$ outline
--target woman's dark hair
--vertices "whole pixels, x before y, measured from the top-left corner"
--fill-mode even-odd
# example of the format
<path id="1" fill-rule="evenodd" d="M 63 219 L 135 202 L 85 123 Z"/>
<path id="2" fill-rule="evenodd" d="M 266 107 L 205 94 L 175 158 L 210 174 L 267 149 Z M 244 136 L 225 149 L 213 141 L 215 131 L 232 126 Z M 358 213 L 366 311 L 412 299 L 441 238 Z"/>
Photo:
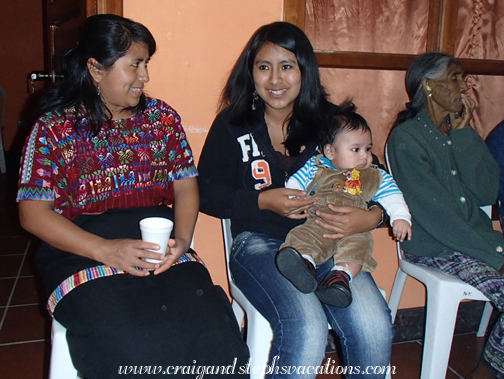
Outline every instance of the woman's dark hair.
<path id="1" fill-rule="evenodd" d="M 60 64 L 61 73 L 64 77 L 63 81 L 52 88 L 42 99 L 37 112 L 37 117 L 49 111 L 62 110 L 65 114 L 65 109 L 76 106 L 79 115 L 75 126 L 76 132 L 86 127 L 86 130 L 96 135 L 105 122 L 110 122 L 112 118 L 112 113 L 105 105 L 98 94 L 87 66 L 88 58 L 94 58 L 98 63 L 101 70 L 109 70 L 119 58 L 125 56 L 133 43 L 144 43 L 147 47 L 149 56 L 153 55 L 156 49 L 156 43 L 151 33 L 144 25 L 120 16 L 109 14 L 101 14 L 88 17 L 76 46 L 65 53 L 61 59 Z M 143 93 L 138 105 L 130 109 L 137 112 L 145 109 L 145 97 Z M 87 118 L 88 125 L 82 121 Z"/>
<path id="2" fill-rule="evenodd" d="M 321 84 L 318 66 L 312 46 L 304 32 L 295 25 L 285 22 L 276 22 L 263 26 L 256 31 L 248 42 L 234 66 L 221 95 L 219 111 L 226 109 L 230 114 L 232 124 L 238 126 L 250 123 L 254 117 L 252 107 L 254 89 L 253 70 L 255 58 L 260 49 L 267 43 L 272 43 L 292 52 L 296 56 L 301 74 L 301 87 L 300 92 L 294 103 L 292 114 L 283 122 L 287 124 L 287 137 L 284 144 L 290 155 L 300 155 L 301 147 L 308 142 L 316 141 L 324 110 L 324 106 L 327 102 L 327 95 Z M 264 112 L 265 106 L 263 100 L 259 98 L 256 102 L 256 111 Z"/>
<path id="3" fill-rule="evenodd" d="M 356 106 L 350 101 L 348 100 L 335 109 L 328 121 L 323 125 L 319 142 L 319 147 L 320 151 L 324 151 L 324 146 L 328 144 L 332 144 L 339 134 L 344 131 L 356 131 L 361 130 L 363 133 L 367 131 L 372 134 L 371 129 L 365 119 L 360 114 L 356 113 Z"/>
<path id="4" fill-rule="evenodd" d="M 427 52 L 416 57 L 410 65 L 406 73 L 405 80 L 406 90 L 410 101 L 406 105 L 406 109 L 399 113 L 393 127 L 398 125 L 410 118 L 414 117 L 425 105 L 426 101 L 422 86 L 422 80 L 425 78 L 436 80 L 446 73 L 450 65 L 454 63 L 461 64 L 456 57 L 439 52 Z"/>

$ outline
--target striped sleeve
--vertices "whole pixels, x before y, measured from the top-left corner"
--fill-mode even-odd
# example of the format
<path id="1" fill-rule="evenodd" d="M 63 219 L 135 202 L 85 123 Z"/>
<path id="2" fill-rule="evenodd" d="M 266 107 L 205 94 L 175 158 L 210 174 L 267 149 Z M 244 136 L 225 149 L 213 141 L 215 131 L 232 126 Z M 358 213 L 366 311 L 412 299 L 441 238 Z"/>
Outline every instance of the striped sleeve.
<path id="1" fill-rule="evenodd" d="M 373 200 L 380 203 L 389 216 L 391 226 L 394 220 L 401 219 L 406 220 L 411 226 L 411 215 L 402 193 L 392 177 L 388 173 L 381 169 L 380 170 L 383 177 L 383 181 L 376 194 Z"/>
<path id="2" fill-rule="evenodd" d="M 302 167 L 288 179 L 285 188 L 298 189 L 306 191 L 309 185 L 314 178 L 317 171 L 317 168 L 315 164 L 316 156 L 314 156 L 308 160 L 303 167 Z"/>
<path id="3" fill-rule="evenodd" d="M 382 199 L 388 196 L 395 195 L 402 195 L 402 193 L 395 182 L 391 175 L 390 175 L 384 170 L 380 169 L 381 173 L 382 173 L 383 181 L 373 199 L 372 200 L 378 203 Z"/>

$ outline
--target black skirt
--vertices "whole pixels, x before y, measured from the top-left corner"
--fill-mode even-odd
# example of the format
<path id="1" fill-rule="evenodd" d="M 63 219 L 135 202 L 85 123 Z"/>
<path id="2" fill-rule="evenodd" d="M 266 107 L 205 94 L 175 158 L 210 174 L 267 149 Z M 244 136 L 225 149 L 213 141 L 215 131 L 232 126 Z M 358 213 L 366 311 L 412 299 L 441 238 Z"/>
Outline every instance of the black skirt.
<path id="1" fill-rule="evenodd" d="M 73 363 L 77 370 L 88 379 L 131 378 L 143 377 L 140 373 L 151 373 L 145 377 L 154 378 L 178 377 L 182 378 L 195 377 L 205 369 L 205 377 L 247 377 L 239 374 L 246 365 L 249 357 L 248 349 L 242 338 L 235 318 L 227 297 L 222 288 L 214 285 L 206 268 L 198 262 L 187 262 L 172 267 L 160 275 L 141 277 L 123 274 L 100 278 L 80 285 L 64 297 L 56 307 L 54 316 L 67 330 L 67 339 Z M 75 223 L 85 230 L 106 238 L 140 238 L 138 223 L 143 217 L 165 217 L 173 219 L 171 209 L 165 206 L 124 210 L 111 210 L 100 215 L 79 216 Z M 51 293 L 63 280 L 82 269 L 95 266 L 101 263 L 43 245 L 37 255 L 37 263 L 42 275 L 47 294 Z"/>

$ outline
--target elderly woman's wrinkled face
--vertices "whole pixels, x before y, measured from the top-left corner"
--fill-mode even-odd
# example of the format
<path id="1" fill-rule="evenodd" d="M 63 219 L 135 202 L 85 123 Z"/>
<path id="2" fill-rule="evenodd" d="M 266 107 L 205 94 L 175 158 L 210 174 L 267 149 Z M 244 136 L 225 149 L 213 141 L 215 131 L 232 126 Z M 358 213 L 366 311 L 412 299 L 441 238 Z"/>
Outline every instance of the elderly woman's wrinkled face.
<path id="1" fill-rule="evenodd" d="M 433 106 L 436 111 L 450 113 L 454 112 L 458 113 L 462 111 L 463 107 L 462 98 L 461 94 L 466 92 L 468 88 L 464 80 L 464 74 L 460 64 L 452 63 L 448 68 L 446 74 L 436 80 L 430 81 L 431 93 L 430 102 L 431 100 Z"/>

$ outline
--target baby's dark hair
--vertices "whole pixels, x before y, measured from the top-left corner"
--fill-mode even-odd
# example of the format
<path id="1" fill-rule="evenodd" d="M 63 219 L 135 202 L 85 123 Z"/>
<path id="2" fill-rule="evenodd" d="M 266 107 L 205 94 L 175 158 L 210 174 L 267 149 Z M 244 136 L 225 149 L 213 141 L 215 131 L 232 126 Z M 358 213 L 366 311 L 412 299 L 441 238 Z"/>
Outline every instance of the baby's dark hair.
<path id="1" fill-rule="evenodd" d="M 320 151 L 323 151 L 325 145 L 331 144 L 342 131 L 349 131 L 362 130 L 362 132 L 367 131 L 371 133 L 371 130 L 366 120 L 359 114 L 355 112 L 356 107 L 352 102 L 347 100 L 338 107 L 329 117 L 322 129 L 320 138 L 319 139 L 319 145 Z"/>

